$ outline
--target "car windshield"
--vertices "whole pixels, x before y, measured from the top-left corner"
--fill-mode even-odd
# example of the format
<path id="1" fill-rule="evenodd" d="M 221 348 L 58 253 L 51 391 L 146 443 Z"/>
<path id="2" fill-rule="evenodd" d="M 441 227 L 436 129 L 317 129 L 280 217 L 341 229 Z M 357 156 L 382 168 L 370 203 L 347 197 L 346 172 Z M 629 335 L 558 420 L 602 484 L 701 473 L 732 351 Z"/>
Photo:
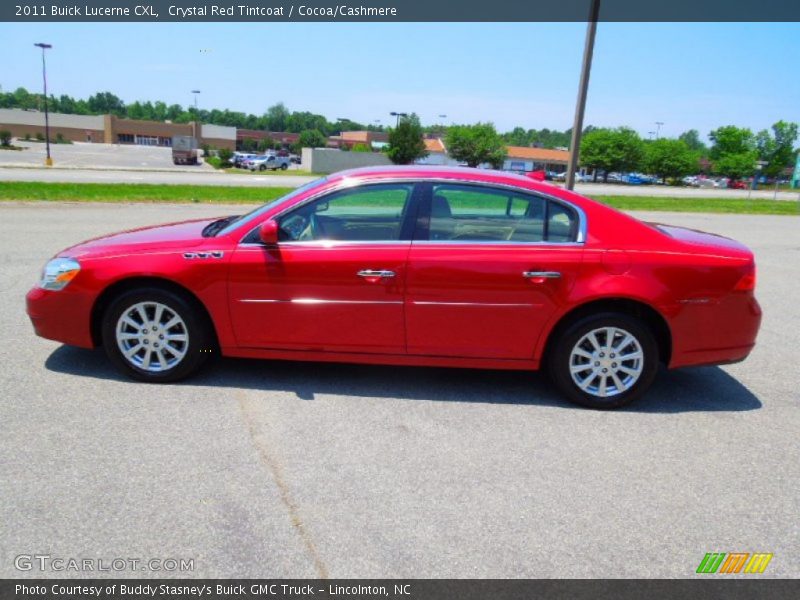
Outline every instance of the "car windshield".
<path id="1" fill-rule="evenodd" d="M 217 236 L 226 234 L 234 229 L 251 222 L 274 207 L 290 200 L 304 193 L 308 190 L 321 185 L 327 180 L 327 177 L 322 177 L 297 188 L 288 194 L 257 208 L 249 213 L 242 215 L 227 223 L 225 227 L 216 233 Z"/>

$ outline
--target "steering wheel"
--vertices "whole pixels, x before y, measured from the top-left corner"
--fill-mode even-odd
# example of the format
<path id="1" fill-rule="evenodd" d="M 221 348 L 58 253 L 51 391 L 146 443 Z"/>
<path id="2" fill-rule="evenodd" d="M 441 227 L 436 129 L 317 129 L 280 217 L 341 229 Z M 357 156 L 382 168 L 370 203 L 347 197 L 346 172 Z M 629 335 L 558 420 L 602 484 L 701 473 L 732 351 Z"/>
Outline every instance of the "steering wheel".
<path id="1" fill-rule="evenodd" d="M 293 214 L 281 223 L 281 228 L 289 237 L 290 241 L 297 241 L 301 239 L 309 226 L 309 219 L 300 214 Z"/>

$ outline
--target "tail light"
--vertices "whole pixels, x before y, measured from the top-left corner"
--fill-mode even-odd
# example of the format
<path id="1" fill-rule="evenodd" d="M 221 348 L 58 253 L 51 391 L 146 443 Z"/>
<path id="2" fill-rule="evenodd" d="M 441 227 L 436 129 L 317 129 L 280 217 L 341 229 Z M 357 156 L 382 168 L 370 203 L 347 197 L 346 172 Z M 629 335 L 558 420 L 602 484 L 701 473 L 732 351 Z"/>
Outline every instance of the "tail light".
<path id="1" fill-rule="evenodd" d="M 750 292 L 754 291 L 756 283 L 756 269 L 755 264 L 751 264 L 748 268 L 748 271 L 742 276 L 734 287 L 734 291 L 741 292 Z"/>

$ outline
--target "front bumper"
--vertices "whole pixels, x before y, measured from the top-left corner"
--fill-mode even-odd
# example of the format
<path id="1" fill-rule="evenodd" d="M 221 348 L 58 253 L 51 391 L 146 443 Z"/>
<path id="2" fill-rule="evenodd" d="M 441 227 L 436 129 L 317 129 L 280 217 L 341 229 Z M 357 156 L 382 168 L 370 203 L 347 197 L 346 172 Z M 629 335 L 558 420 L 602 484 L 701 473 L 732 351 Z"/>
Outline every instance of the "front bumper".
<path id="1" fill-rule="evenodd" d="M 71 293 L 68 289 L 57 291 L 44 290 L 37 286 L 31 289 L 26 296 L 26 309 L 33 326 L 36 335 L 70 345 L 86 348 L 94 348 L 91 332 L 91 300 L 82 294 Z"/>

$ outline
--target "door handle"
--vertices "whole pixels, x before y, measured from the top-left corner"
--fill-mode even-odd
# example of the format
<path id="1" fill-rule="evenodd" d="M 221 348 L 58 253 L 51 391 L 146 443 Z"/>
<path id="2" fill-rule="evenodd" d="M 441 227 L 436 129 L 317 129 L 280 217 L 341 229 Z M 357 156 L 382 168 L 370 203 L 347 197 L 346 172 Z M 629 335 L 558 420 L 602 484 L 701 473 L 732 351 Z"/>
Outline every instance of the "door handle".
<path id="1" fill-rule="evenodd" d="M 396 276 L 395 272 L 390 270 L 377 270 L 365 269 L 357 272 L 358 276 L 370 279 L 383 278 L 391 278 Z"/>
<path id="2" fill-rule="evenodd" d="M 547 279 L 557 279 L 561 277 L 561 273 L 556 271 L 526 271 L 522 274 L 526 279 L 530 279 L 536 281 L 543 281 Z"/>

